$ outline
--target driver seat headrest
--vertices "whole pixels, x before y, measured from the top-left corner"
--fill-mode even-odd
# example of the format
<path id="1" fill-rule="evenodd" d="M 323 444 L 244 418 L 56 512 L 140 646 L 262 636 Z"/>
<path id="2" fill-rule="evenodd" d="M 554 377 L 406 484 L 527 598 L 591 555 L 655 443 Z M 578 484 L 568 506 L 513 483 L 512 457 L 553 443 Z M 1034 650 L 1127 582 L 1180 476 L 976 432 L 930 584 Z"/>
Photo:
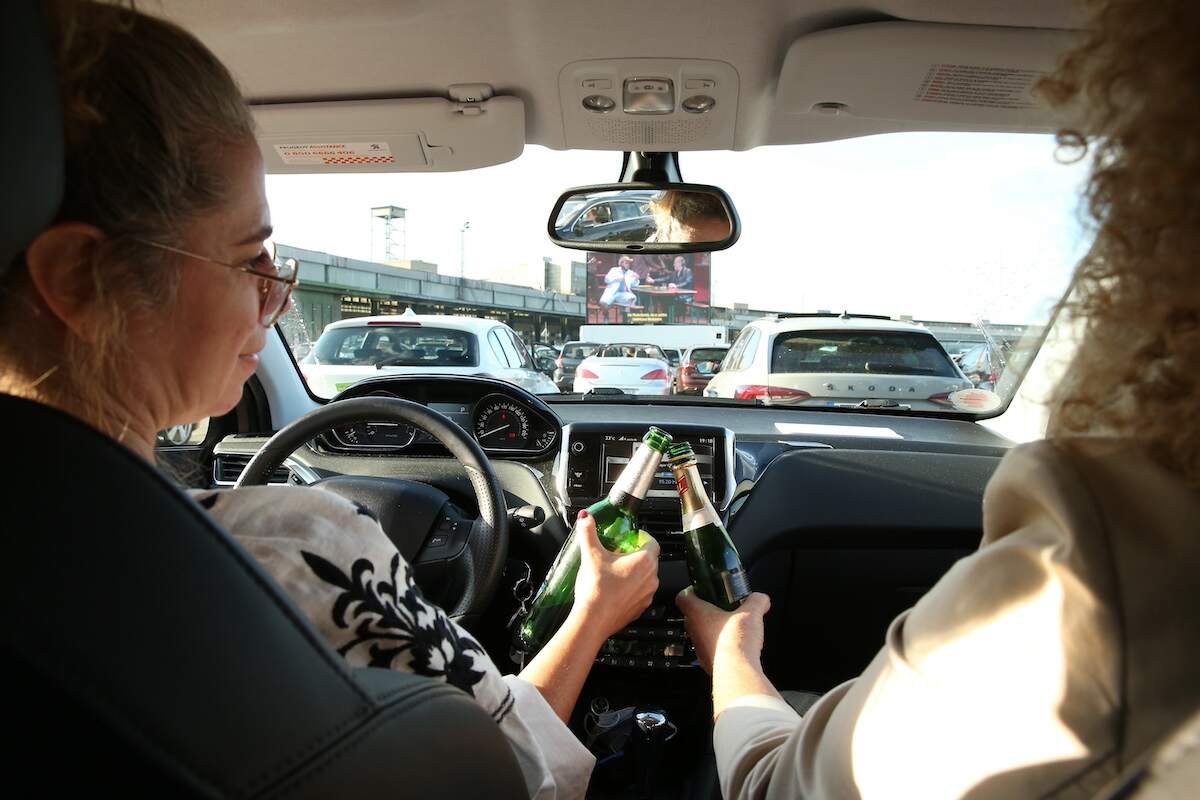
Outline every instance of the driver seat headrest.
<path id="1" fill-rule="evenodd" d="M 37 235 L 52 222 L 62 202 L 64 174 L 63 127 L 55 65 L 46 39 L 42 5 L 36 0 L 18 0 L 5 5 L 5 24 L 0 27 L 0 73 L 5 76 L 3 91 L 0 95 L 4 122 L 0 129 L 0 167 L 4 188 L 0 196 L 0 277 L 5 273 L 15 259 Z"/>
<path id="2" fill-rule="evenodd" d="M 525 797 L 525 785 L 511 749 L 490 716 L 463 691 L 419 676 L 375 669 L 351 669 L 319 636 L 266 573 L 203 510 L 131 451 L 59 411 L 0 394 L 0 415 L 11 427 L 10 452 L 20 453 L 21 469 L 7 480 L 5 577 L 0 594 L 5 614 L 1 675 L 5 685 L 18 688 L 6 709 L 6 724 L 12 734 L 0 760 L 10 774 L 52 774 L 57 792 L 94 792 L 98 784 L 120 785 L 127 792 L 198 796 L 298 795 L 316 797 L 352 794 L 435 797 Z M 70 473 L 63 474 L 63 454 L 70 454 Z"/>

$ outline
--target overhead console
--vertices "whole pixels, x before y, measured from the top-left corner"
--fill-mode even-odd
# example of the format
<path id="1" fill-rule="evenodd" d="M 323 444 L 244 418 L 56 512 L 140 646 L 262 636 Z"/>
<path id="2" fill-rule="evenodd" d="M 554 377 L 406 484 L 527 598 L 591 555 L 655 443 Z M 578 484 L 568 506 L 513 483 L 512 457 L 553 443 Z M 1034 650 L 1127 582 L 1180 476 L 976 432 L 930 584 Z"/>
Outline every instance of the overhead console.
<path id="1" fill-rule="evenodd" d="M 566 65 L 559 74 L 559 89 L 566 147 L 578 149 L 667 152 L 671 151 L 731 149 L 734 145 L 739 89 L 738 73 L 728 62 L 711 60 L 649 59 L 580 60 Z"/>

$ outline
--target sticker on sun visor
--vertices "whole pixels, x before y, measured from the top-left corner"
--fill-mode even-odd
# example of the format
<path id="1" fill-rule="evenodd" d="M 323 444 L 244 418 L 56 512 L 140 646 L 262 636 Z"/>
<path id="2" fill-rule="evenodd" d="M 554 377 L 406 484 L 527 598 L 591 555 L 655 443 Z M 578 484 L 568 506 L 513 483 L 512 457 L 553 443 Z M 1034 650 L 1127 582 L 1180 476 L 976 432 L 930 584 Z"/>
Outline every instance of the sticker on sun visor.
<path id="1" fill-rule="evenodd" d="M 977 413 L 986 413 L 996 410 L 1003 404 L 999 395 L 992 391 L 975 388 L 971 388 L 952 393 L 948 397 L 950 403 L 957 409 Z"/>
<path id="2" fill-rule="evenodd" d="M 1047 73 L 1040 70 L 942 63 L 937 63 L 930 66 L 912 99 L 921 102 L 1015 110 L 1038 108 L 1042 106 L 1032 92 L 1033 85 Z"/>
<path id="3" fill-rule="evenodd" d="M 390 164 L 396 162 L 387 142 L 337 142 L 333 143 L 278 144 L 273 147 L 286 165 L 325 165 L 329 166 L 371 164 Z"/>

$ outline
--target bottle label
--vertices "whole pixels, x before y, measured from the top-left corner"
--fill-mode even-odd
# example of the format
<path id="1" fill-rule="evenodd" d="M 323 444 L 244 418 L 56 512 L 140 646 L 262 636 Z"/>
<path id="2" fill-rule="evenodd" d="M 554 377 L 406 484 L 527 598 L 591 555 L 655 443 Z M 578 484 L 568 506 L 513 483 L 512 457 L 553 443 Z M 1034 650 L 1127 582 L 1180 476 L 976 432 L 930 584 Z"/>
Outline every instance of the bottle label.
<path id="1" fill-rule="evenodd" d="M 644 499 L 653 481 L 661 459 L 661 454 L 652 448 L 643 444 L 638 446 L 630 460 L 627 464 L 610 491 L 609 495 L 610 499 L 620 494 L 630 495 L 639 499 Z"/>
<path id="2" fill-rule="evenodd" d="M 673 468 L 681 504 L 683 531 L 695 530 L 709 524 L 720 524 L 719 517 L 704 492 L 704 486 L 697 469 L 694 465 L 682 469 Z"/>
<path id="3" fill-rule="evenodd" d="M 740 601 L 750 594 L 750 590 L 748 580 L 743 569 L 737 569 L 732 571 L 721 571 L 720 578 L 724 586 L 727 597 L 735 601 Z"/>
<path id="4" fill-rule="evenodd" d="M 713 507 L 710 504 L 704 503 L 685 510 L 683 521 L 683 531 L 689 531 L 696 530 L 707 525 L 712 524 L 720 525 L 720 520 Z"/>

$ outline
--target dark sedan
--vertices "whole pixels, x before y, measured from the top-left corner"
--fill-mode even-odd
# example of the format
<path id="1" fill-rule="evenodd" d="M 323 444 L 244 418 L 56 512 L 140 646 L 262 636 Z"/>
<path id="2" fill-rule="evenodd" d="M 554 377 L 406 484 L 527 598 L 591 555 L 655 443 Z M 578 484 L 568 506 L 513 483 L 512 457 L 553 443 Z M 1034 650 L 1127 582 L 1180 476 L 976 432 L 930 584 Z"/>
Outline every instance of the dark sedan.
<path id="1" fill-rule="evenodd" d="M 572 392 L 576 368 L 586 358 L 596 353 L 602 345 L 597 343 L 573 341 L 565 343 L 558 357 L 555 361 L 556 368 L 552 377 L 559 390 L 565 392 Z"/>

